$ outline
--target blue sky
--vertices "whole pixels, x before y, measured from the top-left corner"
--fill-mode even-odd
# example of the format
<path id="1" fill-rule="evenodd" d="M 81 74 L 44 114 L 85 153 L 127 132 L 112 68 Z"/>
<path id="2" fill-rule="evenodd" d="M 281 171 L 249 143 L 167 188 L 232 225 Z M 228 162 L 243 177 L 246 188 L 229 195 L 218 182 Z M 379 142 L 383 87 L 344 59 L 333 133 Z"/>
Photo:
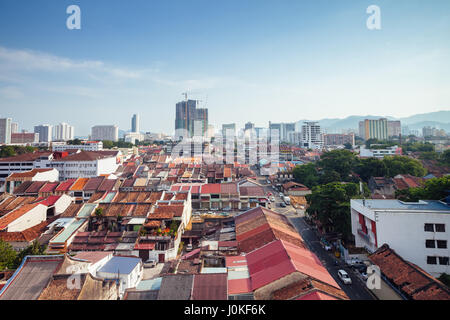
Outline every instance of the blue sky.
<path id="1" fill-rule="evenodd" d="M 146 131 L 172 133 L 174 128 L 175 104 L 187 90 L 194 99 L 203 100 L 209 110 L 210 122 L 218 126 L 224 123 L 235 122 L 241 125 L 250 120 L 260 126 L 267 126 L 268 120 L 288 122 L 302 119 L 343 118 L 350 115 L 388 115 L 400 117 L 418 113 L 450 109 L 450 1 L 392 0 L 388 1 L 334 0 L 305 1 L 297 0 L 229 0 L 225 1 L 199 0 L 136 0 L 130 1 L 108 0 L 35 0 L 0 0 L 0 116 L 12 117 L 23 128 L 31 130 L 34 124 L 67 122 L 75 126 L 75 135 L 87 135 L 94 124 L 117 124 L 123 130 L 129 130 L 132 113 L 140 113 L 141 128 Z M 75 3 L 81 7 L 81 30 L 67 30 L 66 25 L 66 7 Z M 381 8 L 381 30 L 371 31 L 366 28 L 366 8 L 373 3 Z"/>

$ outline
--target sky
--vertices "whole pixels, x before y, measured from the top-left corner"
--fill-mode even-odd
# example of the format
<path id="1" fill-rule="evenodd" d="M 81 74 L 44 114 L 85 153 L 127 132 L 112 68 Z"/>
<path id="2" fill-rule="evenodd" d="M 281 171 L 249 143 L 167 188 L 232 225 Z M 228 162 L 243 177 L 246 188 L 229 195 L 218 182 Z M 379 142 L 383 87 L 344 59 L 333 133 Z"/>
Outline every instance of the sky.
<path id="1" fill-rule="evenodd" d="M 249 121 L 259 126 L 267 126 L 269 122 L 290 122 L 302 119 L 343 118 L 352 115 L 373 115 L 403 117 L 415 114 L 450 109 L 450 1 L 446 0 L 309 0 L 130 0 L 0 0 L 0 117 L 11 117 L 23 129 L 32 131 L 34 125 L 66 122 L 75 126 L 75 136 L 89 135 L 91 126 L 101 124 L 117 124 L 121 130 L 129 130 L 133 113 L 140 114 L 142 131 L 174 133 L 175 104 L 184 99 L 182 93 L 187 92 L 190 99 L 201 100 L 200 105 L 209 109 L 209 121 L 218 129 L 224 123 L 237 123 L 238 127 Z M 65 12 L 69 5 L 79 5 L 81 12 L 81 30 L 68 30 L 66 22 L 70 15 Z M 370 15 L 365 11 L 370 4 L 380 7 L 381 30 L 369 30 L 365 24 Z"/>

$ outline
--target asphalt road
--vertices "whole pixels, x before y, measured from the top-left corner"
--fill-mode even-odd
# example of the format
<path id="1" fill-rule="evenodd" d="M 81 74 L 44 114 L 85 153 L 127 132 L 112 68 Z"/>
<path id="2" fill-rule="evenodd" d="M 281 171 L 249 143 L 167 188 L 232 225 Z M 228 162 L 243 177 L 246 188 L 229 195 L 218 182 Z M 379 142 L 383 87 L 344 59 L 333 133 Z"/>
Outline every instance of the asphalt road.
<path id="1" fill-rule="evenodd" d="M 337 259 L 323 248 L 316 234 L 304 220 L 304 211 L 296 209 L 289 205 L 286 208 L 280 207 L 279 203 L 283 201 L 279 196 L 279 192 L 274 190 L 272 187 L 264 182 L 264 190 L 273 194 L 275 198 L 275 203 L 271 203 L 271 209 L 286 216 L 297 230 L 307 245 L 310 251 L 316 254 L 316 255 L 331 275 L 351 300 L 374 300 L 374 297 L 367 288 L 365 282 L 360 277 L 358 273 L 350 268 L 342 264 L 336 266 L 335 262 Z M 344 269 L 349 275 L 352 280 L 352 285 L 345 285 L 337 275 L 338 269 Z"/>

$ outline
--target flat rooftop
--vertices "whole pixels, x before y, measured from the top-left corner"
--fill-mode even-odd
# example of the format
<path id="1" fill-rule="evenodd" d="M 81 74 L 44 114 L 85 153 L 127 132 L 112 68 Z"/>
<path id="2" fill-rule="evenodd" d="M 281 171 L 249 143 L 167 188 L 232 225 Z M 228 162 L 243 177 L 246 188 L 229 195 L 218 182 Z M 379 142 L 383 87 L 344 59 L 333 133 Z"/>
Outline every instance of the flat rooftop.
<path id="1" fill-rule="evenodd" d="M 420 211 L 442 211 L 446 213 L 450 213 L 450 206 L 443 202 L 436 200 L 421 200 L 418 202 L 404 202 L 399 200 L 391 199 L 372 199 L 366 200 L 364 206 L 369 209 L 392 210 L 397 210 Z M 363 205 L 363 199 L 355 199 L 351 201 Z"/>

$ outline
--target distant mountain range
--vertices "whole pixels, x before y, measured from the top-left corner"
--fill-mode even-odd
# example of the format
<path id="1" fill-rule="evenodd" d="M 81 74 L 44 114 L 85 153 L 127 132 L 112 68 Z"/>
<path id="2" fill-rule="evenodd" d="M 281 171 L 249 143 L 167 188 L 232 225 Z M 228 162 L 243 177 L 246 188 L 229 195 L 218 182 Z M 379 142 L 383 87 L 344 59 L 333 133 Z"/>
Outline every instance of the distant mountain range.
<path id="1" fill-rule="evenodd" d="M 434 112 L 414 115 L 402 118 L 396 118 L 388 116 L 383 116 L 390 120 L 400 120 L 403 127 L 408 125 L 409 129 L 420 130 L 424 127 L 427 126 L 435 127 L 439 129 L 443 129 L 448 132 L 450 132 L 450 111 L 440 111 Z M 359 122 L 365 119 L 375 119 L 384 118 L 381 116 L 376 116 L 368 115 L 366 116 L 352 116 L 342 119 L 326 119 L 316 120 L 327 132 L 339 132 L 348 129 L 353 129 L 357 130 L 359 126 Z M 301 120 L 297 122 L 301 125 L 305 121 L 312 121 L 310 120 Z"/>

